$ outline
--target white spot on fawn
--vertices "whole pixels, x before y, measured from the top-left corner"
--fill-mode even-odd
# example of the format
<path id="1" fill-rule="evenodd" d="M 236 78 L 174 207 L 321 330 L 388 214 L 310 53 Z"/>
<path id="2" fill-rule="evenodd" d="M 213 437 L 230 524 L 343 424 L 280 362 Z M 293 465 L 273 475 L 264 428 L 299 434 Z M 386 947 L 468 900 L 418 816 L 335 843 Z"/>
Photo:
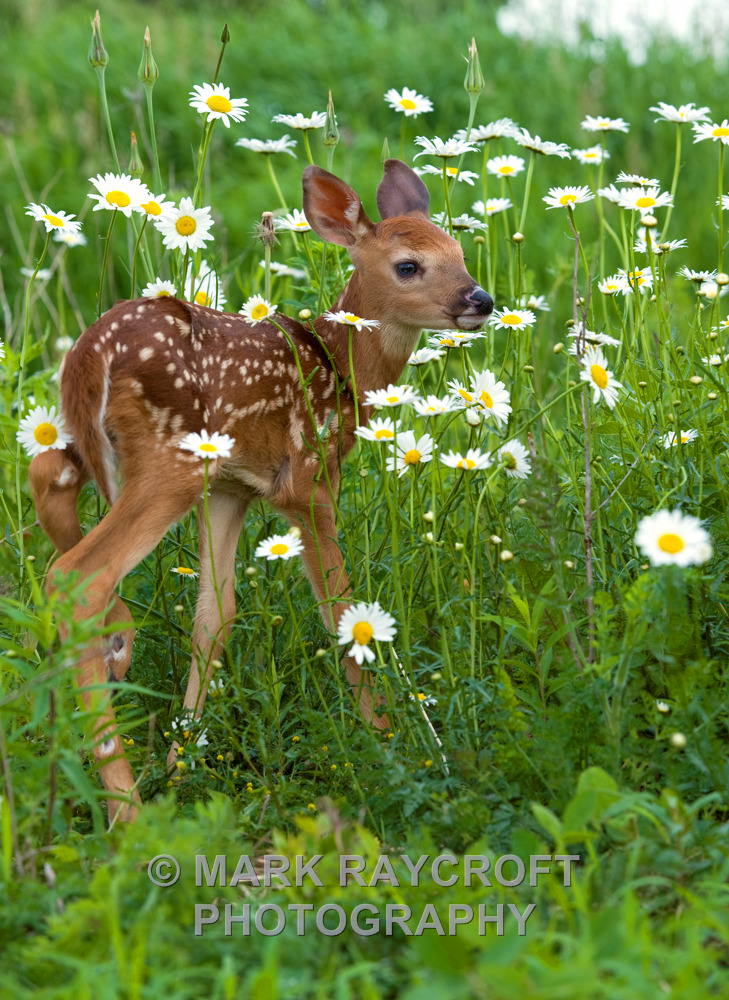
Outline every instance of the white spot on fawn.
<path id="1" fill-rule="evenodd" d="M 154 354 L 154 349 L 150 347 L 146 347 L 141 349 L 139 353 L 139 359 L 144 362 L 150 359 Z"/>

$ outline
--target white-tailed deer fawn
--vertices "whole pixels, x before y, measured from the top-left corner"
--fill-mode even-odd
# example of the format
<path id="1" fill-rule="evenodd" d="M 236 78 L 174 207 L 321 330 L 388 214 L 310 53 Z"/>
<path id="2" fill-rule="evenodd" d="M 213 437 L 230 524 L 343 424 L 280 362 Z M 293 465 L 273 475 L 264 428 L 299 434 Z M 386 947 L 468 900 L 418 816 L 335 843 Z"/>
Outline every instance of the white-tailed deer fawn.
<path id="1" fill-rule="evenodd" d="M 348 581 L 336 537 L 335 515 L 321 462 L 325 461 L 330 486 L 337 491 L 340 456 L 353 447 L 356 422 L 352 380 L 359 398 L 398 379 L 423 328 L 477 329 L 493 309 L 492 299 L 467 273 L 460 244 L 429 221 L 427 189 L 415 173 L 399 160 L 387 160 L 376 198 L 382 222 L 370 222 L 355 191 L 327 171 L 311 165 L 303 173 L 304 213 L 321 239 L 347 248 L 355 269 L 334 308 L 379 322 L 379 328 L 354 334 L 349 368 L 349 328 L 320 316 L 310 329 L 288 318 L 276 318 L 288 337 L 270 321 L 251 325 L 243 318 L 168 297 L 119 302 L 83 334 L 64 359 L 61 378 L 62 409 L 74 446 L 40 454 L 31 463 L 31 482 L 40 522 L 61 554 L 49 577 L 75 572 L 89 582 L 74 617 L 106 616 L 106 621 L 123 625 L 109 643 L 89 650 L 77 667 L 78 683 L 84 688 L 124 677 L 131 658 L 132 617 L 113 589 L 157 544 L 168 529 L 202 499 L 205 462 L 177 446 L 188 432 L 217 431 L 236 439 L 231 457 L 209 462 L 209 536 L 200 516 L 200 586 L 194 626 L 192 665 L 184 703 L 186 712 L 200 716 L 213 667 L 235 614 L 234 559 L 246 509 L 252 499 L 262 496 L 302 530 L 305 566 L 326 624 L 333 630 L 347 603 Z M 83 695 L 100 712 L 92 740 L 103 783 L 109 794 L 109 818 L 133 819 L 138 799 L 132 774 L 119 737 L 109 694 Z M 75 506 L 80 488 L 92 478 L 111 506 L 103 520 L 84 538 Z M 351 658 L 345 658 L 346 673 L 366 718 L 384 724 L 373 712 L 372 678 Z M 330 426 L 327 444 L 318 443 L 315 426 Z M 369 408 L 359 404 L 360 420 L 369 419 Z M 307 385 L 303 388 L 293 349 Z"/>

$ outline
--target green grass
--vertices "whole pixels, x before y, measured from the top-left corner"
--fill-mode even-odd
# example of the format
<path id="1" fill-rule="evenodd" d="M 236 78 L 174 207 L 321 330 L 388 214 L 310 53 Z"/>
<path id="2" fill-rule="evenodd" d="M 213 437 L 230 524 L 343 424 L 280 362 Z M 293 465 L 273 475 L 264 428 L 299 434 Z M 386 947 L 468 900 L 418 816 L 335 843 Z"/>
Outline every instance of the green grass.
<path id="1" fill-rule="evenodd" d="M 468 425 L 461 412 L 427 420 L 404 408 L 403 427 L 434 435 L 439 453 L 476 447 L 491 453 L 514 436 L 533 451 L 531 475 L 508 479 L 501 464 L 471 473 L 446 468 L 437 458 L 399 479 L 385 470 L 385 446 L 361 441 L 345 463 L 337 518 L 355 600 L 378 600 L 398 621 L 394 644 L 379 643 L 377 670 L 391 700 L 392 733 L 377 733 L 362 723 L 343 681 L 340 649 L 324 627 L 299 561 L 263 563 L 253 552 L 283 524 L 270 509 L 254 504 L 237 551 L 237 619 L 203 720 L 208 744 L 186 743 L 174 775 L 164 766 L 188 673 L 196 584 L 171 569 L 197 565 L 195 517 L 178 524 L 119 588 L 138 627 L 132 669 L 113 697 L 117 718 L 145 805 L 135 826 L 106 830 L 106 810 L 89 743 L 94 720 L 73 686 L 73 665 L 98 626 L 78 624 L 62 642 L 57 623 L 69 617 L 73 594 L 43 594 L 52 548 L 35 521 L 23 455 L 16 478 L 18 403 L 55 404 L 60 335 L 76 338 L 95 317 L 108 213 L 90 211 L 88 178 L 112 169 L 96 81 L 87 61 L 89 10 L 40 4 L 9 8 L 0 79 L 9 94 L 0 177 L 8 223 L 1 246 L 5 358 L 0 364 L 0 485 L 2 492 L 0 691 L 1 990 L 8 997 L 329 998 L 699 998 L 725 995 L 727 960 L 727 710 L 727 372 L 701 359 L 726 349 L 724 298 L 700 296 L 678 268 L 723 270 L 723 222 L 714 203 L 726 186 L 717 144 L 694 143 L 685 125 L 669 238 L 687 238 L 688 248 L 651 258 L 631 251 L 633 215 L 604 200 L 576 206 L 573 231 L 566 209 L 546 210 L 542 197 L 557 184 L 598 184 L 595 169 L 554 157 L 537 157 L 525 211 L 525 171 L 508 184 L 489 178 L 489 197 L 506 190 L 515 208 L 492 218 L 484 240 L 462 236 L 469 269 L 494 295 L 498 309 L 514 308 L 521 294 L 546 295 L 549 306 L 526 331 L 499 331 L 402 376 L 425 395 L 487 368 L 506 383 L 513 411 L 507 424 Z M 676 126 L 652 121 L 657 100 L 706 104 L 723 120 L 722 77 L 678 48 L 655 49 L 645 67 L 632 68 L 614 47 L 600 63 L 495 37 L 491 5 L 289 3 L 201 13 L 192 4 L 102 10 L 110 113 L 124 169 L 129 129 L 136 130 L 151 185 L 150 135 L 136 72 L 147 22 L 160 71 L 153 102 L 164 186 L 175 201 L 202 179 L 202 204 L 212 205 L 216 237 L 205 257 L 219 270 L 231 312 L 263 287 L 262 248 L 250 236 L 263 211 L 281 207 L 262 158 L 232 146 L 238 136 L 279 137 L 273 113 L 323 110 L 331 87 L 341 135 L 332 169 L 355 186 L 372 216 L 384 139 L 399 156 L 402 119 L 382 101 L 382 88 L 413 86 L 436 104 L 433 114 L 405 123 L 404 158 L 413 163 L 415 135 L 448 137 L 468 120 L 461 59 L 474 33 L 486 79 L 475 123 L 510 116 L 534 134 L 584 149 L 600 139 L 579 129 L 585 113 L 625 117 L 631 132 L 608 132 L 603 184 L 625 169 L 673 183 Z M 294 918 L 277 938 L 212 924 L 194 935 L 195 905 L 291 904 L 341 905 L 348 919 L 361 903 L 409 906 L 415 928 L 427 903 L 447 923 L 448 905 L 535 907 L 522 937 L 507 917 L 504 936 L 472 923 L 453 936 L 297 931 Z M 321 855 L 322 888 L 195 887 L 194 855 L 261 858 Z M 702 519 L 714 547 L 713 559 L 692 568 L 652 567 L 634 543 L 637 522 L 657 509 L 677 507 Z M 281 235 L 273 258 L 307 270 L 306 280 L 273 279 L 273 300 L 288 315 L 333 300 L 346 256 L 330 249 L 324 287 L 320 288 L 321 244 Z M 204 173 L 199 167 L 200 119 L 186 104 L 191 86 L 212 79 L 225 20 L 232 30 L 220 78 L 251 105 L 246 125 L 214 128 Z M 568 888 L 557 864 L 533 886 L 466 886 L 463 855 L 581 855 Z M 622 341 L 604 352 L 621 385 L 614 409 L 592 399 L 565 347 L 572 322 L 584 315 L 587 325 Z M 18 269 L 38 264 L 44 229 L 23 214 L 28 202 L 82 214 L 87 247 L 47 249 L 52 277 L 28 282 Z M 101 308 L 133 292 L 134 233 L 121 217 L 112 234 Z M 338 885 L 340 855 L 391 858 L 401 884 Z M 611 298 L 598 291 L 598 279 L 638 264 L 648 267 L 653 291 Z M 400 858 L 453 853 L 459 860 L 455 885 L 438 885 L 428 866 L 416 887 Z M 301 207 L 302 143 L 297 158 L 275 157 L 276 175 L 289 208 Z M 155 274 L 171 279 L 181 265 L 148 226 L 145 247 Z M 146 864 L 160 853 L 178 858 L 183 875 L 172 888 L 152 885 Z M 105 513 L 94 487 L 85 487 L 78 508 L 86 531 Z M 483 188 L 452 187 L 453 212 L 469 212 Z M 697 430 L 696 440 L 666 449 L 666 433 Z M 443 210 L 443 184 L 428 177 L 433 211 Z M 428 699 L 429 728 L 405 678 Z M 526 156 L 512 140 L 488 150 Z M 323 166 L 327 153 L 313 132 L 313 157 Z M 463 166 L 480 172 L 482 156 L 470 153 Z M 138 259 L 136 293 L 148 277 Z"/>

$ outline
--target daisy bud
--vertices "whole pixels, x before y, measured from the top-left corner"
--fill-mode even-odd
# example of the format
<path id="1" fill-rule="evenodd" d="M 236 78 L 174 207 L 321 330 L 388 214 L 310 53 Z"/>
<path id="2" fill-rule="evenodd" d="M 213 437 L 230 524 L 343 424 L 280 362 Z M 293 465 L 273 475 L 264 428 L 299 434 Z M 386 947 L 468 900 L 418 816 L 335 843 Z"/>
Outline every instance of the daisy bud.
<path id="1" fill-rule="evenodd" d="M 580 296 L 579 295 L 576 299 L 576 304 L 580 306 L 584 305 L 585 299 L 584 301 L 584 297 Z"/>
<path id="2" fill-rule="evenodd" d="M 577 383 L 576 384 L 575 380 L 570 379 L 569 381 L 568 379 L 568 386 L 569 388 L 573 388 Z"/>
<path id="3" fill-rule="evenodd" d="M 230 41 L 231 36 L 227 22 L 226 22 L 222 31 L 220 40 L 223 45 L 227 45 Z"/>
<path id="4" fill-rule="evenodd" d="M 295 525 L 290 528 L 288 533 L 292 536 L 296 538 L 300 538 L 302 533 L 301 528 L 297 525 Z"/>
<path id="5" fill-rule="evenodd" d="M 128 173 L 133 177 L 139 178 L 143 175 L 144 169 L 139 152 L 135 131 L 131 131 L 131 149 Z"/>
<path id="6" fill-rule="evenodd" d="M 500 554 L 500 558 L 502 562 L 507 562 L 513 560 L 514 556 L 510 550 L 504 549 Z"/>
<path id="7" fill-rule="evenodd" d="M 519 244 L 523 243 L 525 238 L 523 234 L 519 232 L 513 233 L 512 240 L 513 242 Z"/>
<path id="8" fill-rule="evenodd" d="M 276 243 L 276 238 L 273 220 L 273 212 L 267 211 L 262 213 L 261 221 L 258 233 L 259 238 L 265 246 L 271 247 Z"/>
<path id="9" fill-rule="evenodd" d="M 434 539 L 433 533 L 431 532 L 427 532 L 424 537 L 427 543 L 432 543 Z"/>
<path id="10" fill-rule="evenodd" d="M 694 385 L 698 385 L 702 383 L 703 380 L 701 376 L 696 375 L 691 377 L 689 381 Z"/>
<path id="11" fill-rule="evenodd" d="M 432 673 L 431 674 L 431 680 L 433 681 L 437 681 L 441 679 L 442 679 L 442 675 L 440 671 L 436 671 Z"/>
<path id="12" fill-rule="evenodd" d="M 467 71 L 464 83 L 464 88 L 469 95 L 478 96 L 485 87 L 485 82 L 480 65 L 475 38 L 473 38 L 468 50 L 467 67 Z"/>
<path id="13" fill-rule="evenodd" d="M 280 615 L 276 615 L 271 618 L 271 626 L 276 628 L 281 626 L 283 623 L 283 617 Z"/>
<path id="14" fill-rule="evenodd" d="M 657 225 L 657 220 L 654 216 L 650 215 L 641 216 L 640 225 L 646 228 L 655 228 Z"/>
<path id="15" fill-rule="evenodd" d="M 257 573 L 257 566 L 248 566 L 245 570 L 245 575 L 249 577 L 254 577 Z"/>
<path id="16" fill-rule="evenodd" d="M 472 408 L 468 408 L 465 412 L 465 418 L 467 422 L 470 426 L 479 426 L 481 419 L 480 413 Z"/>
<path id="17" fill-rule="evenodd" d="M 318 648 L 315 653 L 315 658 L 321 659 L 325 657 L 327 655 L 327 651 L 326 650 L 322 648 Z"/>
<path id="18" fill-rule="evenodd" d="M 326 114 L 326 121 L 323 132 L 322 141 L 325 147 L 332 150 L 337 146 L 340 137 L 333 105 L 331 90 L 330 89 Z"/>
<path id="19" fill-rule="evenodd" d="M 525 507 L 526 506 L 528 502 L 526 498 L 523 497 L 518 500 L 517 505 L 517 506 L 521 507 Z"/>
<path id="20" fill-rule="evenodd" d="M 664 701 L 659 700 L 655 702 L 657 710 L 663 714 L 670 713 L 671 709 L 669 705 Z"/>
<path id="21" fill-rule="evenodd" d="M 672 412 L 667 415 L 667 422 L 671 423 L 675 423 L 675 416 Z"/>
<path id="22" fill-rule="evenodd" d="M 670 741 L 672 746 L 678 749 L 682 749 L 686 747 L 687 742 L 686 738 L 684 734 L 680 732 L 675 732 L 670 736 Z"/>
<path id="23" fill-rule="evenodd" d="M 675 407 L 679 407 L 681 404 L 681 400 L 673 400 L 671 405 Z"/>
<path id="24" fill-rule="evenodd" d="M 722 286 L 729 284 L 729 274 L 724 272 L 720 272 L 714 280 L 717 285 Z"/>
<path id="25" fill-rule="evenodd" d="M 307 320 L 311 318 L 312 313 L 310 309 L 305 308 L 299 311 L 298 316 L 300 320 Z"/>
<path id="26" fill-rule="evenodd" d="M 369 474 L 369 470 L 364 467 L 359 469 L 358 473 L 361 478 L 367 478 Z"/>
<path id="27" fill-rule="evenodd" d="M 184 613 L 184 606 L 179 604 L 174 606 L 174 610 L 177 614 L 181 614 Z"/>
<path id="28" fill-rule="evenodd" d="M 650 567 L 648 563 L 644 563 L 640 565 L 640 569 L 644 572 L 649 570 Z"/>
<path id="29" fill-rule="evenodd" d="M 211 662 L 211 667 L 212 665 L 215 669 L 219 669 L 222 668 L 222 662 L 218 659 L 213 659 Z"/>
<path id="30" fill-rule="evenodd" d="M 431 524 L 434 520 L 434 514 L 431 509 L 423 514 L 423 519 Z"/>
<path id="31" fill-rule="evenodd" d="M 561 342 L 559 342 L 555 344 L 553 348 L 553 352 L 555 355 L 561 353 L 564 349 L 564 344 Z"/>
<path id="32" fill-rule="evenodd" d="M 140 80 L 144 85 L 153 86 L 159 75 L 159 71 L 152 54 L 151 45 L 151 37 L 148 25 L 145 30 L 143 45 L 143 53 L 142 58 L 138 72 L 138 76 Z"/>
<path id="33" fill-rule="evenodd" d="M 565 560 L 563 564 L 566 569 L 570 570 L 574 569 L 574 562 L 570 560 Z"/>
<path id="34" fill-rule="evenodd" d="M 657 296 L 654 294 L 653 293 L 650 297 L 650 302 L 655 303 L 657 300 Z"/>
<path id="35" fill-rule="evenodd" d="M 474 244 L 485 244 L 485 239 L 482 235 L 477 235 L 472 238 L 474 239 L 473 240 Z"/>
<path id="36" fill-rule="evenodd" d="M 523 366 L 523 371 L 529 373 L 534 372 L 534 366 L 528 364 Z"/>
<path id="37" fill-rule="evenodd" d="M 680 345 L 676 347 L 676 353 L 678 354 L 685 355 L 685 348 L 681 345 Z"/>
<path id="38" fill-rule="evenodd" d="M 457 551 L 461 551 L 465 548 L 464 543 L 458 542 L 457 541 L 454 545 L 454 549 Z"/>
<path id="39" fill-rule="evenodd" d="M 108 54 L 105 49 L 101 33 L 100 16 L 98 9 L 94 18 L 91 22 L 92 32 L 92 39 L 88 55 L 89 60 L 93 68 L 104 68 L 108 63 Z"/>
<path id="40" fill-rule="evenodd" d="M 641 381 L 638 383 L 638 387 L 642 389 L 645 389 L 647 386 L 647 382 L 643 381 Z"/>
<path id="41" fill-rule="evenodd" d="M 711 393 L 708 393 L 707 398 L 710 400 L 715 400 L 717 397 L 717 393 L 713 392 L 709 392 Z"/>
<path id="42" fill-rule="evenodd" d="M 491 543 L 495 545 L 501 544 L 502 540 L 501 537 L 495 534 L 491 534 L 490 539 Z"/>
<path id="43" fill-rule="evenodd" d="M 565 321 L 565 327 L 569 329 L 570 328 L 574 327 L 575 323 L 574 319 L 570 318 Z"/>

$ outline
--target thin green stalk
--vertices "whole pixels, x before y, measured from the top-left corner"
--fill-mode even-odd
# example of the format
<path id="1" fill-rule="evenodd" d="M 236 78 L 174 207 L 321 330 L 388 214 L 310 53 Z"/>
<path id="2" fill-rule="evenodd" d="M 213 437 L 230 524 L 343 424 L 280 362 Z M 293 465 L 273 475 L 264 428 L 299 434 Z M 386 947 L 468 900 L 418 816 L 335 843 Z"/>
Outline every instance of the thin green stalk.
<path id="1" fill-rule="evenodd" d="M 677 124 L 675 155 L 673 176 L 670 193 L 671 195 L 671 203 L 668 208 L 661 238 L 666 241 L 672 213 L 680 170 L 681 146 L 682 137 L 681 136 L 682 128 L 681 124 Z"/>
<path id="2" fill-rule="evenodd" d="M 266 155 L 265 158 L 269 174 L 275 190 L 281 204 L 285 212 L 287 212 L 289 207 L 285 199 L 277 180 L 272 162 L 272 155 Z"/>
<path id="3" fill-rule="evenodd" d="M 527 172 L 521 215 L 519 225 L 519 232 L 523 233 L 525 225 L 529 200 L 531 184 L 536 156 L 537 155 L 533 150 L 532 152 Z"/>
<path id="4" fill-rule="evenodd" d="M 108 140 L 116 172 L 120 173 L 120 165 L 116 149 L 106 93 L 105 84 L 105 66 L 94 66 L 99 86 L 103 117 L 106 125 Z"/>
<path id="5" fill-rule="evenodd" d="M 145 85 L 145 92 L 151 144 L 152 144 L 154 180 L 157 192 L 161 194 L 163 190 L 155 126 L 154 118 L 153 103 L 152 86 Z"/>
<path id="6" fill-rule="evenodd" d="M 111 237 L 118 211 L 115 207 L 112 212 L 112 216 L 104 245 L 104 249 L 100 279 L 97 304 L 97 318 L 100 318 L 102 313 L 102 303 L 104 282 L 108 259 L 109 248 Z"/>

